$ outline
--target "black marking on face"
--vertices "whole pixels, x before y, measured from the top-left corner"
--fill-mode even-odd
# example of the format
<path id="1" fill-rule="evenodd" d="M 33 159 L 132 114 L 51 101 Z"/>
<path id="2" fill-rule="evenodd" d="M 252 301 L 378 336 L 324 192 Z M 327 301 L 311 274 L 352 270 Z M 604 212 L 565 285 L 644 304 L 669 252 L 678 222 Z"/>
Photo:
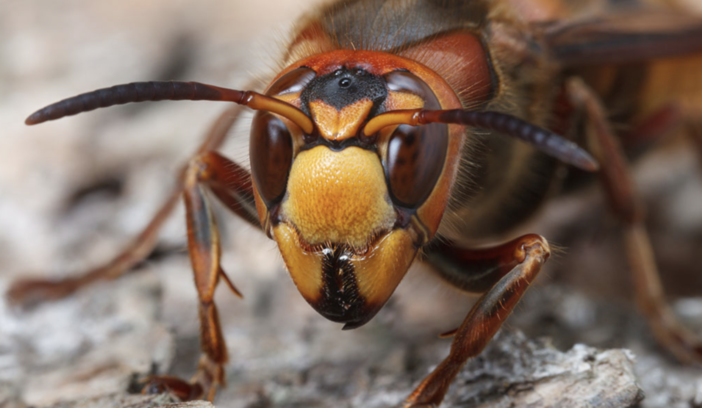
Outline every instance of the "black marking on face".
<path id="1" fill-rule="evenodd" d="M 374 104 L 369 115 L 369 119 L 381 112 L 383 104 L 388 95 L 388 91 L 384 80 L 380 77 L 373 75 L 362 69 L 358 68 L 350 69 L 342 68 L 334 72 L 312 79 L 301 94 L 302 109 L 305 114 L 310 115 L 309 103 L 318 100 L 339 110 L 351 105 L 363 99 L 369 99 Z"/>
<path id="2" fill-rule="evenodd" d="M 322 262 L 322 272 L 323 286 L 321 290 L 321 298 L 316 308 L 320 314 L 332 321 L 343 323 L 361 325 L 367 322 L 366 315 L 365 299 L 359 294 L 354 267 L 350 260 L 352 253 L 344 246 L 336 246 L 332 248 L 324 248 L 322 251 L 324 258 Z"/>

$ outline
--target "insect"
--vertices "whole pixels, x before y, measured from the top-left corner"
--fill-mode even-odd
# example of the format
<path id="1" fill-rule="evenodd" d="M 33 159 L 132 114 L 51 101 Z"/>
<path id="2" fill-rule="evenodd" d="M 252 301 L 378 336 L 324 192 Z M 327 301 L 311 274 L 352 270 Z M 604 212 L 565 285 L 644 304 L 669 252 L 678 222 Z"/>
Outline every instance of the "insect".
<path id="1" fill-rule="evenodd" d="M 35 297 L 62 297 L 91 282 L 124 273 L 153 249 L 156 231 L 179 199 L 186 203 L 189 250 L 200 302 L 202 358 L 193 382 L 167 377 L 152 377 L 148 389 L 172 391 L 184 398 L 212 398 L 223 383 L 227 353 L 212 293 L 220 281 L 239 293 L 220 265 L 220 239 L 208 197 L 213 197 L 276 241 L 291 276 L 302 296 L 323 316 L 352 330 L 368 322 L 384 305 L 420 253 L 448 282 L 465 291 L 484 294 L 455 332 L 451 354 L 406 398 L 405 407 L 439 406 L 451 382 L 466 360 L 480 353 L 516 305 L 551 254 L 547 239 L 531 233 L 485 249 L 474 244 L 504 237 L 529 218 L 558 187 L 568 187 L 574 180 L 558 176 L 564 167 L 577 179 L 579 170 L 598 174 L 623 227 L 638 299 L 660 341 L 683 361 L 700 360 L 698 340 L 679 324 L 664 301 L 642 215 L 613 124 L 630 124 L 631 134 L 658 137 L 675 126 L 698 120 L 701 94 L 685 84 L 673 90 L 657 86 L 657 78 L 677 78 L 702 66 L 702 20 L 671 10 L 654 8 L 618 9 L 606 2 L 379 0 L 337 1 L 304 19 L 290 41 L 280 71 L 262 94 L 190 82 L 150 82 L 115 86 L 64 100 L 30 115 L 28 125 L 118 104 L 162 100 L 203 100 L 232 102 L 258 111 L 252 122 L 250 147 L 251 173 L 217 152 L 225 133 L 212 132 L 180 175 L 181 190 L 169 200 L 139 238 L 110 264 L 77 278 L 56 283 L 31 280 L 16 282 L 9 294 L 15 301 Z M 231 109 L 218 128 L 230 128 L 239 109 Z M 620 117 L 610 119 L 606 113 L 616 105 Z"/>

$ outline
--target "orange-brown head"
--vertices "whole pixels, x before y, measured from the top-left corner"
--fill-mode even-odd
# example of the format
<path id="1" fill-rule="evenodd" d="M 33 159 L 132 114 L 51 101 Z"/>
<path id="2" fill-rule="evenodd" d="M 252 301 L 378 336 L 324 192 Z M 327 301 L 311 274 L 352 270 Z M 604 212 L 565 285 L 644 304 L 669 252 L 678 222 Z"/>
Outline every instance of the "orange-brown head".
<path id="1" fill-rule="evenodd" d="M 308 135 L 288 119 L 266 112 L 257 112 L 252 126 L 250 155 L 258 215 L 266 232 L 276 241 L 294 282 L 305 299 L 321 314 L 331 320 L 344 323 L 347 329 L 361 326 L 371 319 L 386 302 L 408 270 L 420 247 L 433 237 L 441 220 L 455 178 L 463 140 L 462 126 L 437 124 L 414 127 L 406 125 L 389 126 L 367 137 L 363 131 L 364 125 L 375 116 L 392 110 L 409 109 L 454 109 L 462 106 L 451 88 L 433 71 L 413 61 L 385 53 L 365 51 L 334 51 L 302 60 L 283 71 L 267 90 L 267 94 L 296 106 L 313 120 L 316 129 Z"/>

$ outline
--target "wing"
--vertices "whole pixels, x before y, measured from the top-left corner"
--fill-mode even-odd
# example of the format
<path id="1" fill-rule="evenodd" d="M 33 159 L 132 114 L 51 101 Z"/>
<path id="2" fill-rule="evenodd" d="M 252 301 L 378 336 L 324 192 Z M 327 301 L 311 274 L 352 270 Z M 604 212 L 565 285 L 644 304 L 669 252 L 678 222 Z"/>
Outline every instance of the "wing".
<path id="1" fill-rule="evenodd" d="M 629 63 L 693 53 L 702 52 L 702 16 L 675 11 L 656 9 L 611 12 L 603 16 L 593 17 L 577 21 L 548 23 L 540 27 L 550 54 L 565 67 L 574 66 Z"/>

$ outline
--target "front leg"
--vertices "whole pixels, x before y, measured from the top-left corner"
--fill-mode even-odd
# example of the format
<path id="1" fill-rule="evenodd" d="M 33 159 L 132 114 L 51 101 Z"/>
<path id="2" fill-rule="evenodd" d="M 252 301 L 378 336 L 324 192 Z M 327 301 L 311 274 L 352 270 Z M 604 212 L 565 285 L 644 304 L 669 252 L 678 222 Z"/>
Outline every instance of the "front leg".
<path id="1" fill-rule="evenodd" d="M 186 209 L 189 252 L 199 301 L 199 311 L 202 354 L 197 372 L 189 383 L 170 376 L 152 376 L 144 389 L 145 393 L 171 392 L 183 400 L 205 398 L 212 401 L 218 387 L 225 384 L 224 365 L 228 359 L 226 346 L 222 333 L 217 309 L 213 299 L 215 290 L 220 278 L 224 279 L 226 283 L 236 295 L 242 296 L 226 275 L 220 264 L 221 250 L 220 237 L 212 210 L 206 196 L 208 191 L 212 192 L 229 208 L 244 219 L 257 226 L 250 175 L 246 170 L 215 152 L 207 152 L 198 156 L 191 161 L 186 171 L 183 195 Z"/>
<path id="2" fill-rule="evenodd" d="M 454 249 L 452 254 L 442 250 L 428 253 L 429 259 L 459 259 L 472 260 L 481 268 L 473 268 L 471 272 L 460 276 L 456 275 L 450 276 L 445 264 L 439 267 L 439 273 L 445 276 L 453 284 L 467 290 L 479 290 L 488 283 L 492 283 L 491 288 L 479 299 L 456 332 L 449 354 L 433 372 L 425 378 L 404 403 L 403 408 L 438 407 L 455 377 L 468 359 L 477 355 L 482 351 L 507 318 L 535 278 L 550 255 L 549 245 L 542 237 L 532 234 L 493 248 L 461 251 Z M 510 265 L 514 265 L 508 272 L 504 269 Z"/>
<path id="3" fill-rule="evenodd" d="M 128 272 L 151 254 L 158 241 L 158 235 L 162 226 L 175 208 L 182 194 L 185 181 L 187 166 L 179 171 L 177 182 L 174 190 L 164 202 L 161 207 L 141 233 L 119 253 L 112 259 L 102 265 L 78 275 L 58 280 L 35 278 L 24 278 L 12 283 L 7 293 L 8 300 L 11 304 L 29 306 L 40 303 L 64 298 L 89 285 L 99 281 L 116 279 Z M 194 157 L 216 149 L 222 144 L 228 132 L 238 119 L 242 108 L 238 104 L 224 111 L 213 125 L 200 145 Z"/>

